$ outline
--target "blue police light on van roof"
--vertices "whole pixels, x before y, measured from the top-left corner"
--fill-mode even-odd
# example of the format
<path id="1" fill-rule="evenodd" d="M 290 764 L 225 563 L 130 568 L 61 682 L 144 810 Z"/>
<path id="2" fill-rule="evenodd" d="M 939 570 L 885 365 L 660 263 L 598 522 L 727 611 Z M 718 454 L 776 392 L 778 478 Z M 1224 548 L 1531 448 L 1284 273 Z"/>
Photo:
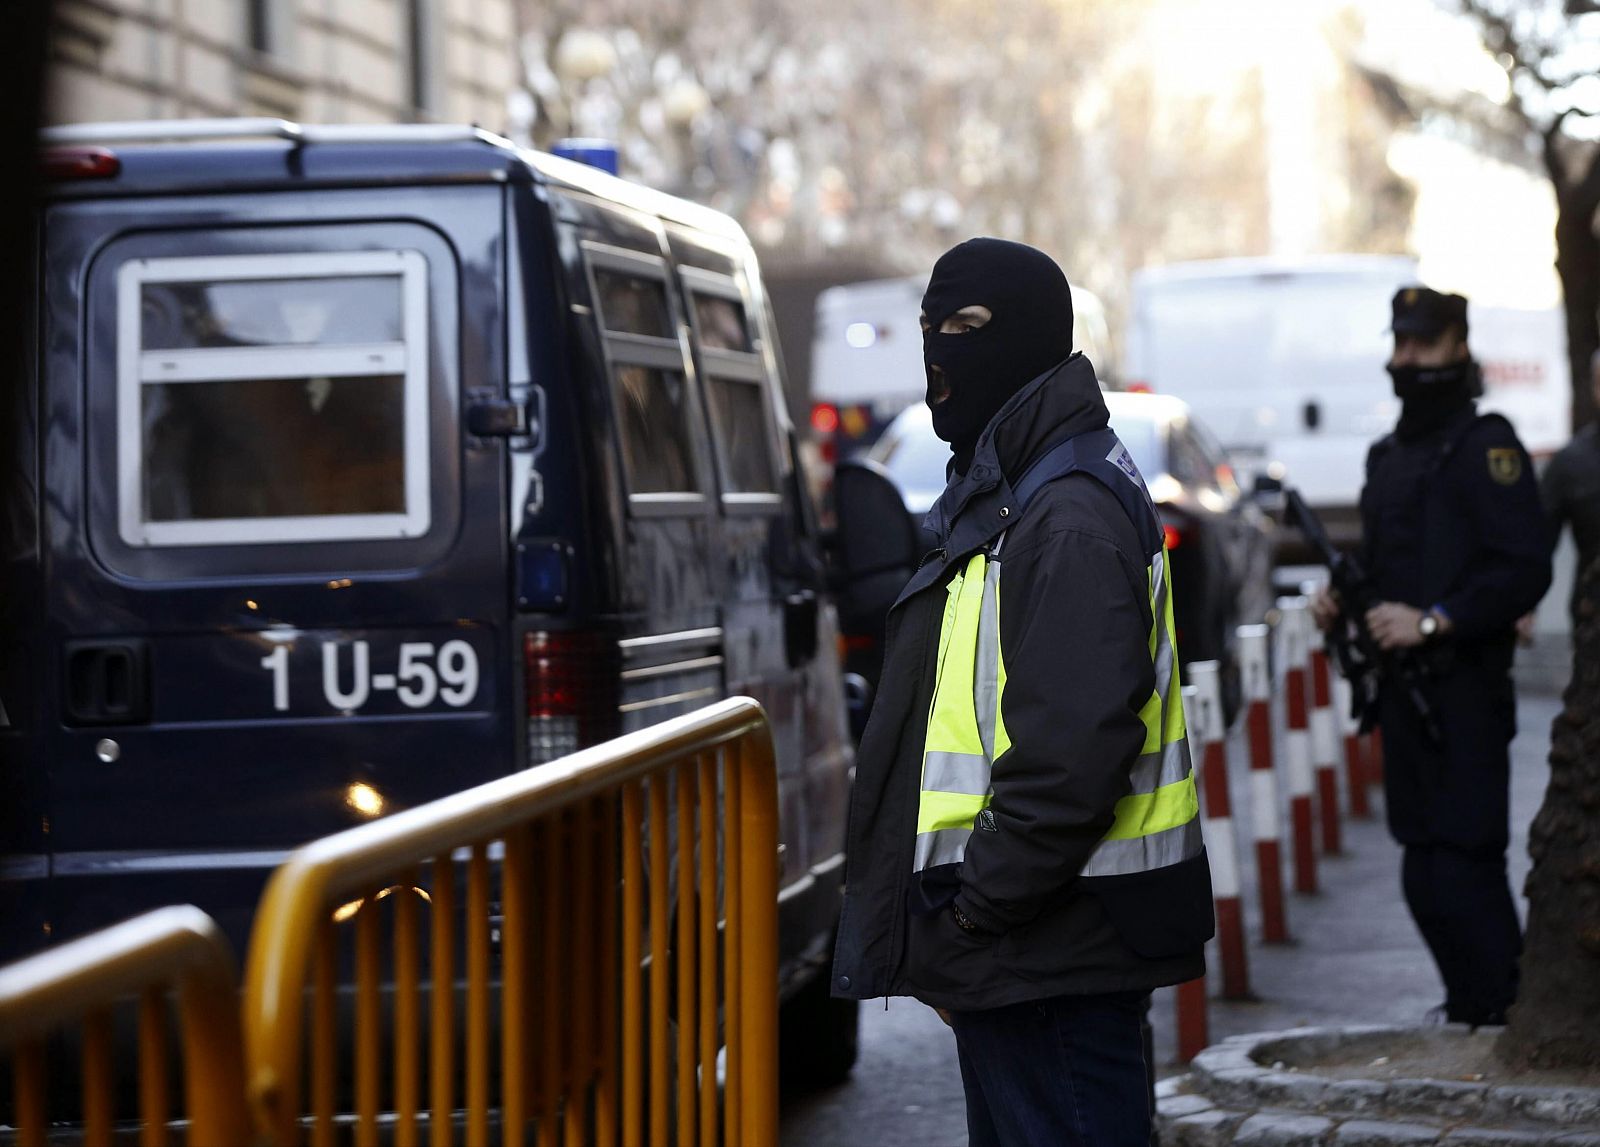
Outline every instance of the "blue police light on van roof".
<path id="1" fill-rule="evenodd" d="M 615 176 L 619 174 L 619 152 L 616 144 L 612 141 L 595 138 L 568 138 L 557 141 L 551 150 L 554 155 L 590 165 Z"/>

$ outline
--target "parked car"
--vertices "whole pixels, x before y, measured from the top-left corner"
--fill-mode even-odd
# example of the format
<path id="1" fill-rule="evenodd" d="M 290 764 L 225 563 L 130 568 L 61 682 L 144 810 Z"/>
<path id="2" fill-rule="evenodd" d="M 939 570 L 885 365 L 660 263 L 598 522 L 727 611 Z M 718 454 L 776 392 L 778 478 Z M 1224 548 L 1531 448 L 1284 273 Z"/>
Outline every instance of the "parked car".
<path id="1" fill-rule="evenodd" d="M 1262 619 L 1270 602 L 1271 525 L 1263 512 L 1239 487 L 1219 445 L 1180 399 L 1143 393 L 1106 392 L 1112 426 L 1138 464 L 1163 523 L 1170 557 L 1178 647 L 1185 662 L 1214 659 L 1222 662 L 1231 711 L 1238 701 L 1232 651 L 1237 625 Z M 868 454 L 868 463 L 894 484 L 926 550 L 935 541 L 919 524 L 945 488 L 950 448 L 934 435 L 928 406 L 918 403 L 901 412 Z M 875 681 L 883 617 L 868 618 L 864 609 L 845 618 L 849 667 Z M 841 466 L 842 497 L 850 496 L 852 480 Z"/>
<path id="2" fill-rule="evenodd" d="M 804 1073 L 839 1075 L 854 1057 L 855 1005 L 829 1001 L 825 979 L 840 902 L 851 763 L 833 606 L 824 598 L 818 528 L 797 464 L 772 320 L 753 248 L 730 217 L 464 126 L 311 127 L 266 120 L 78 125 L 49 133 L 51 182 L 37 215 L 39 320 L 2 445 L 6 560 L 0 567 L 0 765 L 6 778 L 3 960 L 169 902 L 198 904 L 242 947 L 266 876 L 294 846 L 739 693 L 766 703 L 779 759 L 781 933 L 785 1053 Z"/>

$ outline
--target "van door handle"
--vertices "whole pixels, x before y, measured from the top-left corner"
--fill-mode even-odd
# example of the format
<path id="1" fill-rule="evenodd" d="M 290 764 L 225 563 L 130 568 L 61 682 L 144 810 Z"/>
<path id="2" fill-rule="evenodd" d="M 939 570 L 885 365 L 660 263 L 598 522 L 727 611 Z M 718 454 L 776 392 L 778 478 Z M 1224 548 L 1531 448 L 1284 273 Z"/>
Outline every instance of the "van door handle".
<path id="1" fill-rule="evenodd" d="M 819 605 L 815 590 L 807 589 L 786 596 L 784 600 L 784 629 L 786 660 L 789 668 L 795 668 L 815 657 L 818 649 L 817 625 Z"/>
<path id="2" fill-rule="evenodd" d="M 147 724 L 150 717 L 149 653 L 147 643 L 137 638 L 106 642 L 72 642 L 64 649 L 65 667 L 63 713 L 66 724 L 84 726 Z"/>
<path id="3" fill-rule="evenodd" d="M 1319 403 L 1313 400 L 1305 403 L 1303 409 L 1303 422 L 1306 429 L 1315 431 L 1319 428 L 1321 420 L 1321 411 Z"/>

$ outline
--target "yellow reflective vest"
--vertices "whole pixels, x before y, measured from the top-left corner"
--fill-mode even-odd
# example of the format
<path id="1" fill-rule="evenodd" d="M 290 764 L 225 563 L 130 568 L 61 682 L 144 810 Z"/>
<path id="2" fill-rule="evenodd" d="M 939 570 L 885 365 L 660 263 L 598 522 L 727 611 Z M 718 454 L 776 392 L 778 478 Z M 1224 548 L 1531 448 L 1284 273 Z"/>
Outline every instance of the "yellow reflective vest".
<path id="1" fill-rule="evenodd" d="M 1003 778 L 1009 740 L 1002 712 L 1007 671 L 1000 640 L 1004 533 L 988 551 L 975 553 L 949 582 L 938 646 L 935 685 L 925 740 L 913 870 L 918 871 L 962 861 L 970 834 L 985 824 L 996 774 Z M 1078 465 L 1114 489 L 1149 541 L 1148 576 L 1152 624 L 1147 644 L 1155 673 L 1155 688 L 1140 712 L 1146 738 L 1130 773 L 1131 792 L 1116 803 L 1113 823 L 1080 872 L 1081 877 L 1118 876 L 1160 869 L 1200 855 L 1202 848 L 1198 803 L 1180 691 L 1168 558 L 1160 533 L 1147 528 L 1156 519 L 1140 485 L 1121 478 L 1132 469 L 1119 442 L 1110 458 L 1100 460 L 1123 472 L 1117 475 Z"/>

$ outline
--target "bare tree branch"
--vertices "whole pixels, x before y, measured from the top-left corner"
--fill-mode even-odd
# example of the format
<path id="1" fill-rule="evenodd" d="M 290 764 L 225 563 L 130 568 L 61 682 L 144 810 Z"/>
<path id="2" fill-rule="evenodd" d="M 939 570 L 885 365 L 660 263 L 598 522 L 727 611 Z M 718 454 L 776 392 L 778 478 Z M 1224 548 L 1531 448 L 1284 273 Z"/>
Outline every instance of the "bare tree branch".
<path id="1" fill-rule="evenodd" d="M 1511 65 L 1505 69 L 1513 81 L 1518 74 L 1527 76 L 1547 92 L 1557 90 L 1542 69 L 1548 53 L 1542 50 L 1532 49 L 1519 35 L 1511 20 L 1479 0 L 1460 0 L 1461 10 L 1479 23 L 1486 46 L 1498 57 L 1509 57 Z M 1539 130 L 1536 118 L 1512 82 L 1510 90 L 1510 106 L 1531 130 Z"/>

